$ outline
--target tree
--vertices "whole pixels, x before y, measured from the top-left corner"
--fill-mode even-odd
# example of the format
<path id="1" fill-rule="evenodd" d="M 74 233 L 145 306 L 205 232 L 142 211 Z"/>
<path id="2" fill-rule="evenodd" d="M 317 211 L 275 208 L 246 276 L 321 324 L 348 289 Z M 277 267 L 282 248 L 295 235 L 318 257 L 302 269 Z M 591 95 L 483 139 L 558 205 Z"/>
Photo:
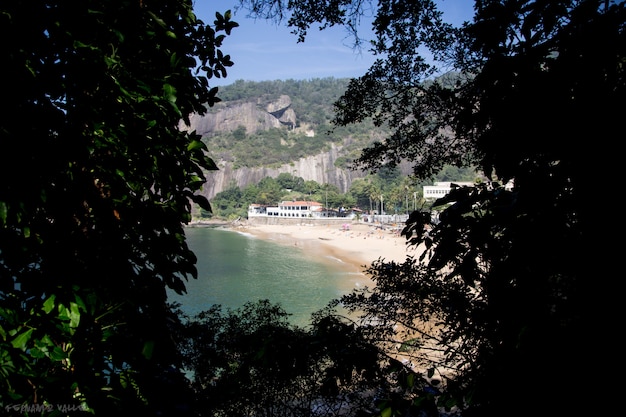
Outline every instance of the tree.
<path id="1" fill-rule="evenodd" d="M 178 320 L 167 304 L 166 287 L 183 293 L 185 279 L 195 276 L 195 257 L 186 244 L 182 225 L 190 219 L 191 200 L 210 210 L 207 200 L 195 194 L 205 181 L 204 171 L 216 168 L 199 137 L 178 128 L 190 113 L 202 113 L 217 101 L 217 88 L 209 88 L 209 78 L 226 76 L 232 60 L 220 50 L 224 40 L 236 25 L 229 12 L 216 14 L 216 20 L 208 26 L 193 14 L 191 1 L 14 1 L 0 5 L 1 45 L 5 82 L 12 86 L 4 91 L 0 135 L 0 355 L 0 403 L 15 413 L 39 407 L 72 407 L 103 415 L 118 413 L 169 415 L 188 401 L 170 329 Z"/>
<path id="2" fill-rule="evenodd" d="M 304 192 L 305 190 L 304 183 L 304 179 L 300 177 L 296 177 L 289 173 L 280 173 L 276 178 L 276 180 L 283 189 L 287 189 L 300 192 Z"/>
<path id="3" fill-rule="evenodd" d="M 248 205 L 259 202 L 257 201 L 257 196 L 259 192 L 259 190 L 256 184 L 249 184 L 249 185 L 245 187 L 242 191 L 242 199 L 245 204 L 245 205 L 246 211 L 248 206 Z"/>
<path id="4" fill-rule="evenodd" d="M 459 188 L 435 204 L 445 208 L 434 225 L 429 213 L 413 212 L 404 233 L 411 243 L 425 245 L 424 257 L 401 265 L 377 263 L 370 270 L 378 285 L 372 292 L 343 300 L 381 325 L 372 338 L 387 336 L 388 326 L 401 325 L 418 349 L 424 369 L 441 372 L 440 406 L 460 408 L 464 415 L 554 415 L 579 414 L 600 404 L 599 398 L 581 398 L 580 360 L 603 352 L 580 339 L 596 324 L 615 317 L 615 284 L 607 267 L 595 261 L 605 258 L 606 243 L 599 231 L 596 207 L 589 202 L 589 190 L 601 187 L 599 174 L 614 163 L 615 155 L 596 143 L 622 137 L 621 118 L 626 109 L 624 73 L 626 8 L 623 2 L 604 0 L 558 1 L 476 1 L 474 20 L 457 29 L 445 23 L 434 1 L 403 2 L 379 0 L 374 12 L 372 50 L 380 57 L 364 76 L 354 79 L 336 104 L 338 125 L 358 123 L 371 117 L 377 126 L 386 126 L 392 134 L 363 151 L 357 164 L 373 169 L 409 161 L 418 180 L 433 176 L 446 165 L 479 167 L 488 180 L 473 187 Z M 257 15 L 271 18 L 284 17 L 302 42 L 313 23 L 323 26 L 344 25 L 355 33 L 369 2 L 350 1 L 292 2 L 288 14 L 273 1 L 246 1 Z M 423 355 L 425 343 L 442 353 L 434 358 Z M 594 345 L 611 346 L 607 332 Z M 411 405 L 418 405 L 423 395 L 413 395 Z M 545 373 L 550 375 L 548 383 L 540 379 Z"/>
<path id="5" fill-rule="evenodd" d="M 194 389 L 200 402 L 197 408 L 202 416 L 228 415 L 333 416 L 357 416 L 370 415 L 376 411 L 375 396 L 388 394 L 397 385 L 387 383 L 385 368 L 397 370 L 398 366 L 364 338 L 353 324 L 341 322 L 322 312 L 314 316 L 310 328 L 301 328 L 289 324 L 287 314 L 279 306 L 270 304 L 266 299 L 255 303 L 247 303 L 241 309 L 223 311 L 217 305 L 193 318 L 187 318 L 182 344 L 185 363 L 192 375 Z"/>
<path id="6" fill-rule="evenodd" d="M 247 211 L 247 206 L 243 200 L 243 194 L 241 190 L 237 185 L 234 179 L 229 182 L 229 183 L 226 189 L 216 194 L 212 201 L 212 207 L 219 216 L 226 218 L 235 219 Z"/>
<path id="7" fill-rule="evenodd" d="M 355 201 L 355 206 L 363 208 L 369 208 L 369 193 L 367 192 L 367 188 L 368 184 L 365 179 L 360 178 L 353 181 L 348 192 L 352 197 Z"/>
<path id="8" fill-rule="evenodd" d="M 269 177 L 265 177 L 258 182 L 257 185 L 259 192 L 257 196 L 259 204 L 263 204 L 267 205 L 274 204 L 278 204 L 283 194 L 280 184 L 273 178 Z"/>
<path id="9" fill-rule="evenodd" d="M 313 180 L 308 180 L 304 182 L 303 189 L 309 196 L 309 199 L 312 193 L 315 193 L 319 191 L 321 187 L 320 184 Z"/>

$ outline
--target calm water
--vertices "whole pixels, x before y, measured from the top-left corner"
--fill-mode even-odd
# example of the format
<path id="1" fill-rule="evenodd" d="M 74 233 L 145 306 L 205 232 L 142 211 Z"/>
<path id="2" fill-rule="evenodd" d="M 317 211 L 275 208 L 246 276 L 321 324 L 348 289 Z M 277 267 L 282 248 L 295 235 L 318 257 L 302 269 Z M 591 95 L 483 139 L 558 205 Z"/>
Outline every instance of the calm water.
<path id="1" fill-rule="evenodd" d="M 233 309 L 241 307 L 245 302 L 267 299 L 282 306 L 284 310 L 292 315 L 291 320 L 294 324 L 305 325 L 309 320 L 311 313 L 325 306 L 329 301 L 346 293 L 352 288 L 352 282 L 358 282 L 359 273 L 350 270 L 338 260 L 316 258 L 295 247 L 291 247 L 256 238 L 252 236 L 236 232 L 207 227 L 186 228 L 188 243 L 198 258 L 198 279 L 187 282 L 187 294 L 182 296 L 170 292 L 170 300 L 181 303 L 183 312 L 192 315 L 207 309 L 214 304 Z"/>

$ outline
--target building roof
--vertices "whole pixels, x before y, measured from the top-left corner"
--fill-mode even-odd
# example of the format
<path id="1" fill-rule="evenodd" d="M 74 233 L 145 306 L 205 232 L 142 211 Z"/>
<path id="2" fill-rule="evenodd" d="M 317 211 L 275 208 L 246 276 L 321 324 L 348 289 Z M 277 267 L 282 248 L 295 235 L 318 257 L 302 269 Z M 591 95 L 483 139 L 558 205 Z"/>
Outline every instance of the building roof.
<path id="1" fill-rule="evenodd" d="M 310 201 L 284 201 L 279 204 L 282 206 L 322 206 L 322 204 L 318 202 Z"/>

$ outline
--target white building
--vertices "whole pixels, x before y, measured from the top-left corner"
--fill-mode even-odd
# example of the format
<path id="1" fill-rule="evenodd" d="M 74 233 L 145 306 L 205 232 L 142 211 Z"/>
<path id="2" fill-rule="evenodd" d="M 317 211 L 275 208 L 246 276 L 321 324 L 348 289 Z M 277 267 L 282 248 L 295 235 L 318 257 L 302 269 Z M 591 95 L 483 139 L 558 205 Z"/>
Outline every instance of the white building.
<path id="1" fill-rule="evenodd" d="M 252 217 L 263 216 L 267 216 L 267 206 L 262 205 L 258 204 L 250 204 L 248 208 L 248 218 Z"/>
<path id="2" fill-rule="evenodd" d="M 436 199 L 440 198 L 444 196 L 450 192 L 452 188 L 452 184 L 455 184 L 461 187 L 464 186 L 472 186 L 475 184 L 472 182 L 435 182 L 435 185 L 423 187 L 423 197 L 426 199 Z"/>
<path id="3" fill-rule="evenodd" d="M 471 187 L 476 184 L 472 182 L 435 182 L 435 185 L 423 187 L 423 197 L 426 199 L 436 199 L 440 198 L 444 196 L 450 192 L 452 188 L 452 184 L 455 184 L 460 187 L 466 186 Z M 511 181 L 505 185 L 505 189 L 511 190 L 513 186 L 513 182 Z"/>
<path id="4" fill-rule="evenodd" d="M 248 209 L 248 217 L 258 217 L 262 216 L 277 217 L 289 217 L 293 218 L 312 217 L 325 217 L 326 212 L 324 211 L 321 203 L 310 201 L 283 201 L 276 207 L 262 206 L 258 204 L 251 204 Z"/>

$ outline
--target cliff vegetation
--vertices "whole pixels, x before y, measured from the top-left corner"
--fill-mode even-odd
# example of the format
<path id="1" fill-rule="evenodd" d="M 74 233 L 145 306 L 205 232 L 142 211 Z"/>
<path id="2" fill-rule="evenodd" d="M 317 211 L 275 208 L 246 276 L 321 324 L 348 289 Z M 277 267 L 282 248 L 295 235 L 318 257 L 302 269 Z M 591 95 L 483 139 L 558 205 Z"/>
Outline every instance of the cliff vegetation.
<path id="1" fill-rule="evenodd" d="M 210 199 L 233 183 L 242 188 L 257 183 L 265 177 L 276 177 L 283 172 L 322 184 L 329 183 L 345 193 L 356 178 L 361 178 L 368 174 L 351 167 L 363 148 L 384 137 L 385 132 L 368 120 L 358 125 L 340 127 L 331 125 L 334 114 L 333 106 L 347 87 L 349 79 L 332 78 L 254 82 L 240 80 L 220 89 L 219 96 L 223 100 L 204 115 L 193 114 L 190 118 L 191 124 L 188 129 L 201 135 L 209 150 L 209 154 L 219 167 L 219 171 L 208 172 L 203 194 Z"/>

